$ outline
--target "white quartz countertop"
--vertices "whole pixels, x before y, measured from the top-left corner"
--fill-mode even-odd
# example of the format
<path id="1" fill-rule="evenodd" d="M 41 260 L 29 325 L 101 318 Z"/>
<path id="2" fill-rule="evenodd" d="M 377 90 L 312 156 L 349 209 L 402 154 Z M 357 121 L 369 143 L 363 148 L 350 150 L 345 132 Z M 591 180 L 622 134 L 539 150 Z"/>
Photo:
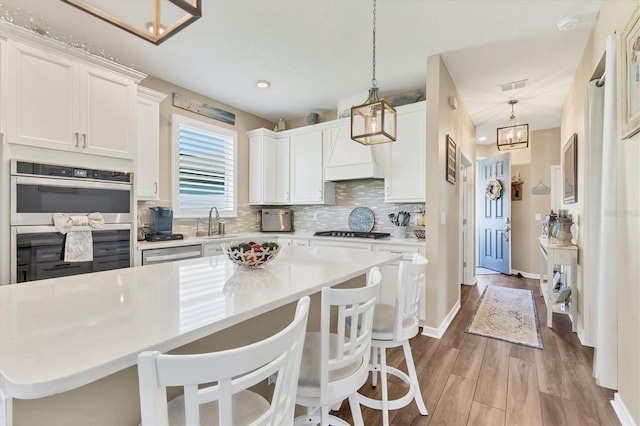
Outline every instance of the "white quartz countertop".
<path id="1" fill-rule="evenodd" d="M 322 287 L 334 285 L 366 273 L 371 267 L 396 261 L 401 255 L 368 251 L 318 247 L 284 247 L 271 263 L 257 269 L 240 268 L 224 256 L 217 256 L 58 278 L 20 284 L 0 286 L 0 387 L 6 395 L 21 399 L 32 399 L 68 391 L 136 364 L 138 353 L 147 350 L 168 351 L 319 291 Z"/>
<path id="2" fill-rule="evenodd" d="M 223 236 L 215 235 L 211 237 L 187 237 L 182 240 L 162 241 L 156 242 L 138 241 L 136 246 L 138 250 L 143 250 L 190 245 L 200 245 L 210 243 L 238 240 L 245 240 L 249 239 L 264 240 L 283 238 L 304 239 L 320 241 L 353 242 L 376 244 L 395 244 L 424 247 L 425 243 L 425 239 L 419 239 L 414 236 L 409 236 L 409 231 L 406 238 L 400 238 L 390 237 L 377 239 L 369 238 L 339 237 L 316 236 L 311 233 L 294 232 L 294 233 L 253 232 L 249 233 L 231 234 Z"/>

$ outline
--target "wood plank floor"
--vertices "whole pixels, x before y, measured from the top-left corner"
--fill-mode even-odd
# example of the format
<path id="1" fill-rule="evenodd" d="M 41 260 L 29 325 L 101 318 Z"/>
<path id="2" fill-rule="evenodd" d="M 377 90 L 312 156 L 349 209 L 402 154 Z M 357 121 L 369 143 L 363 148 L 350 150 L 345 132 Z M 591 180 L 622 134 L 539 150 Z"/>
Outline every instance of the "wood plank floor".
<path id="1" fill-rule="evenodd" d="M 553 329 L 546 327 L 546 308 L 538 290 L 538 280 L 496 274 L 492 275 L 479 275 L 477 286 L 461 286 L 461 309 L 441 340 L 419 335 L 412 339 L 411 344 L 419 380 L 429 415 L 421 417 L 414 403 L 401 409 L 389 412 L 391 425 L 620 425 L 609 401 L 613 399 L 613 391 L 597 386 L 592 376 L 593 349 L 581 345 L 576 334 L 571 332 L 571 325 L 568 316 L 554 314 Z M 541 327 L 544 350 L 540 350 L 463 332 L 472 317 L 483 290 L 488 284 L 534 290 Z M 382 423 L 381 412 L 362 406 L 365 425 L 378 425 Z M 406 371 L 401 349 L 388 351 L 388 363 Z M 405 386 L 390 377 L 389 391 L 391 396 L 402 394 Z M 332 413 L 352 423 L 352 419 L 348 404 L 344 403 L 339 411 Z M 379 389 L 372 388 L 368 382 L 359 391 L 370 396 L 379 395 Z"/>

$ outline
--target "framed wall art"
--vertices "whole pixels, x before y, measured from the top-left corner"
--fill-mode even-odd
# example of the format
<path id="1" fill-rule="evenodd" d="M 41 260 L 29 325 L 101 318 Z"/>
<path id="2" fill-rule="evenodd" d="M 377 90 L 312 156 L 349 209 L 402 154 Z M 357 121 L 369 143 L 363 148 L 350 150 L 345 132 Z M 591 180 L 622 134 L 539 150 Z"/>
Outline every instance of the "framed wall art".
<path id="1" fill-rule="evenodd" d="M 573 133 L 569 140 L 563 149 L 562 166 L 563 182 L 564 180 L 563 189 L 563 200 L 565 204 L 571 204 L 577 202 L 577 167 L 578 163 L 577 158 L 577 134 Z"/>
<path id="2" fill-rule="evenodd" d="M 638 7 L 634 13 L 631 19 L 621 34 L 620 42 L 621 94 L 622 108 L 621 139 L 626 139 L 640 132 L 640 7 Z"/>
<path id="3" fill-rule="evenodd" d="M 446 145 L 447 149 L 446 162 L 446 180 L 451 183 L 455 185 L 456 181 L 456 171 L 457 167 L 456 156 L 456 145 L 452 138 L 448 135 L 446 135 Z"/>

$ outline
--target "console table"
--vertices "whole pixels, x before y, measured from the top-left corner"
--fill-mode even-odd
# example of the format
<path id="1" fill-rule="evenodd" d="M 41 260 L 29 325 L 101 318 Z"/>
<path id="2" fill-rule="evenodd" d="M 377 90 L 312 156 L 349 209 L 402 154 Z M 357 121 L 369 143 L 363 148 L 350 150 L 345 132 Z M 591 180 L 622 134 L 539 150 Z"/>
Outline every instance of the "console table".
<path id="1" fill-rule="evenodd" d="M 540 268 L 540 292 L 544 299 L 547 310 L 547 327 L 552 328 L 552 321 L 553 313 L 556 313 L 569 315 L 572 322 L 572 331 L 576 333 L 577 325 L 577 284 L 576 286 L 578 247 L 574 245 L 570 245 L 566 246 L 557 244 L 555 240 L 544 237 L 539 237 L 540 251 L 541 255 Z M 564 266 L 563 281 L 563 287 L 567 287 L 571 288 L 571 294 L 569 300 L 565 303 L 554 303 L 553 298 L 553 286 L 554 268 L 557 264 Z M 547 279 L 545 283 L 544 277 L 546 272 Z"/>

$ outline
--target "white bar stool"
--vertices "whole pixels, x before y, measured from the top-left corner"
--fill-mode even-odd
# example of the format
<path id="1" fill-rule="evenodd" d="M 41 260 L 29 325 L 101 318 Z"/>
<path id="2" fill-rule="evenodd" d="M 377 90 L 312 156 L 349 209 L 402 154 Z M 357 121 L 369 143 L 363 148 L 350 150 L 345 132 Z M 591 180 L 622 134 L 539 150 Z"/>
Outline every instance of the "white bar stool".
<path id="1" fill-rule="evenodd" d="M 418 314 L 421 286 L 426 270 L 427 259 L 416 252 L 411 263 L 405 261 L 400 263 L 395 302 L 395 306 L 384 304 L 377 304 L 375 308 L 372 336 L 372 357 L 370 367 L 372 374 L 372 386 L 377 386 L 377 373 L 380 372 L 382 385 L 381 393 L 382 399 L 373 399 L 358 393 L 358 397 L 361 404 L 367 407 L 382 410 L 383 414 L 383 426 L 389 425 L 389 410 L 394 410 L 408 405 L 414 399 L 419 411 L 423 416 L 428 414 L 420 389 L 410 346 L 409 339 L 415 336 L 419 330 Z M 407 367 L 408 374 L 398 369 L 388 366 L 386 360 L 386 348 L 402 346 Z M 387 374 L 391 374 L 406 383 L 409 387 L 406 394 L 394 400 L 388 400 Z"/>
<path id="2" fill-rule="evenodd" d="M 155 351 L 142 352 L 138 357 L 138 369 L 142 426 L 171 425 L 282 425 L 293 425 L 295 402 L 295 395 L 310 303 L 309 297 L 305 296 L 299 300 L 293 321 L 283 330 L 259 342 L 235 349 L 211 353 L 188 355 L 165 355 Z M 272 376 L 276 377 L 274 392 L 270 402 L 260 395 L 247 389 Z M 166 388 L 170 386 L 182 386 L 185 394 L 167 403 Z M 199 388 L 202 383 L 205 387 Z"/>
<path id="3" fill-rule="evenodd" d="M 380 270 L 376 267 L 369 272 L 367 286 L 349 289 L 336 289 L 327 287 L 322 289 L 320 332 L 307 332 L 305 339 L 304 350 L 296 397 L 297 404 L 307 407 L 307 414 L 296 418 L 295 424 L 347 425 L 346 421 L 328 414 L 331 408 L 348 398 L 355 425 L 362 425 L 363 421 L 356 391 L 367 381 L 371 342 L 371 334 L 376 297 L 381 277 Z M 358 327 L 350 327 L 349 324 L 358 324 Z"/>

